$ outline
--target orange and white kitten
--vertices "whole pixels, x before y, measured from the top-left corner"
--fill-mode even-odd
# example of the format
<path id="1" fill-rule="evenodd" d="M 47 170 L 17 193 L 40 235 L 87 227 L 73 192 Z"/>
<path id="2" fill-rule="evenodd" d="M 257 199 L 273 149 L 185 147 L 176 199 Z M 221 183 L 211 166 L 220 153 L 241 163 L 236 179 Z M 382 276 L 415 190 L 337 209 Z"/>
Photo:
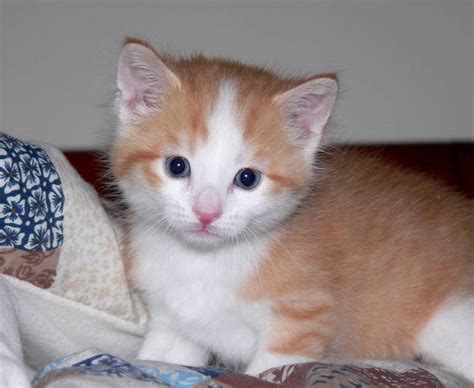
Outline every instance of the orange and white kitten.
<path id="1" fill-rule="evenodd" d="M 220 59 L 160 57 L 146 44 L 131 41 L 122 49 L 118 69 L 118 106 L 120 123 L 111 152 L 112 168 L 131 210 L 127 264 L 134 283 L 142 292 L 149 311 L 149 326 L 139 357 L 188 365 L 205 365 L 211 351 L 227 361 L 246 364 L 251 375 L 278 365 L 330 358 L 412 359 L 417 355 L 443 364 L 474 380 L 473 334 L 474 312 L 473 211 L 472 202 L 420 176 L 398 170 L 352 152 L 318 153 L 325 127 L 334 104 L 338 87 L 335 76 L 318 76 L 306 79 L 284 78 L 266 70 Z"/>

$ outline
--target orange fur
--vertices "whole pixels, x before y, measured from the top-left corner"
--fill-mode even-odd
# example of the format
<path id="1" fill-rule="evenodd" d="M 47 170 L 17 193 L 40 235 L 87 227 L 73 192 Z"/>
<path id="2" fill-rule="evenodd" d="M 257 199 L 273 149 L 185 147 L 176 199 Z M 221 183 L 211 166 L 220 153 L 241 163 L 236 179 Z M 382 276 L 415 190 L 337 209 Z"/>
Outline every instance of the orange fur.
<path id="1" fill-rule="evenodd" d="M 317 188 L 306 201 L 302 209 L 285 226 L 285 231 L 255 275 L 242 289 L 242 296 L 249 300 L 270 300 L 274 302 L 275 322 L 274 338 L 279 344 L 270 348 L 283 353 L 304 354 L 316 358 L 332 356 L 387 358 L 414 358 L 414 338 L 438 305 L 451 295 L 457 293 L 473 293 L 473 207 L 471 202 L 437 184 L 415 174 L 404 173 L 373 158 L 369 158 L 350 152 L 332 154 L 325 162 L 326 171 Z M 321 336 L 321 324 L 326 328 L 326 336 Z M 292 305 L 285 304 L 288 297 L 292 300 Z"/>
<path id="2" fill-rule="evenodd" d="M 243 139 L 255 152 L 255 163 L 273 182 L 273 195 L 284 189 L 298 193 L 312 190 L 295 214 L 287 220 L 276 241 L 252 278 L 248 279 L 240 290 L 241 297 L 248 301 L 270 301 L 273 307 L 273 333 L 268 347 L 270 351 L 285 354 L 298 354 L 316 358 L 331 356 L 389 358 L 414 358 L 414 338 L 438 305 L 454 293 L 474 293 L 473 230 L 473 203 L 437 184 L 415 174 L 402 172 L 373 158 L 368 158 L 351 151 L 318 156 L 319 164 L 324 171 L 315 184 L 311 167 L 306 164 L 285 130 L 282 113 L 273 97 L 301 83 L 302 79 L 283 79 L 265 70 L 219 59 L 207 59 L 201 56 L 178 60 L 164 56 L 163 61 L 180 79 L 182 87 L 169 92 L 160 110 L 120 136 L 113 146 L 111 156 L 114 173 L 119 178 L 133 179 L 138 167 L 150 186 L 157 187 L 161 184 L 150 163 L 161 157 L 172 154 L 177 145 L 188 147 L 191 151 L 207 138 L 206 120 L 213 108 L 221 80 L 231 79 L 239 86 L 237 108 L 244 127 Z"/>
<path id="3" fill-rule="evenodd" d="M 275 95 L 301 83 L 303 79 L 283 79 L 266 70 L 256 67 L 247 67 L 230 61 L 219 59 L 210 59 L 200 56 L 189 59 L 176 60 L 162 55 L 162 60 L 178 76 L 183 86 L 179 89 L 169 91 L 160 110 L 131 128 L 128 134 L 121 136 L 112 148 L 111 157 L 114 174 L 118 177 L 124 177 L 131 171 L 133 166 L 158 159 L 164 149 L 172 150 L 176 145 L 185 142 L 191 151 L 197 146 L 199 141 L 205 141 L 207 134 L 206 119 L 210 114 L 216 99 L 220 82 L 226 79 L 234 80 L 239 86 L 237 107 L 239 116 L 243 118 L 244 140 L 255 149 L 255 165 L 264 162 L 268 167 L 267 176 L 275 181 L 274 192 L 290 187 L 296 190 L 302 189 L 312 172 L 307 166 L 302 167 L 301 158 L 294 145 L 290 142 L 282 121 L 282 115 L 277 105 L 272 101 Z M 292 173 L 297 167 L 301 173 L 294 177 Z M 334 74 L 328 75 L 335 78 Z"/>

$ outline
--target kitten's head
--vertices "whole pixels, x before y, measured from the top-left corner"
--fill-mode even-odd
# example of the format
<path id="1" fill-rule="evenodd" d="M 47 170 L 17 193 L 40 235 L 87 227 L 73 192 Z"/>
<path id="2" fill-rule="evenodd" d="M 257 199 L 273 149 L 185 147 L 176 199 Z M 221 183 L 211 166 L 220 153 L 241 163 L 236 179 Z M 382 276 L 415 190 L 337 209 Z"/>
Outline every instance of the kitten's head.
<path id="1" fill-rule="evenodd" d="M 315 77 L 305 80 L 283 79 L 268 71 L 224 60 L 197 57 L 179 60 L 158 55 L 149 47 L 141 43 L 133 42 L 125 45 L 121 53 L 118 68 L 118 86 L 120 93 L 117 103 L 120 122 L 111 155 L 113 170 L 135 216 L 135 222 L 146 224 L 151 228 L 162 228 L 191 244 L 210 247 L 251 237 L 271 230 L 293 212 L 310 184 L 315 153 L 320 143 L 324 128 L 336 98 L 337 83 L 334 77 Z"/>

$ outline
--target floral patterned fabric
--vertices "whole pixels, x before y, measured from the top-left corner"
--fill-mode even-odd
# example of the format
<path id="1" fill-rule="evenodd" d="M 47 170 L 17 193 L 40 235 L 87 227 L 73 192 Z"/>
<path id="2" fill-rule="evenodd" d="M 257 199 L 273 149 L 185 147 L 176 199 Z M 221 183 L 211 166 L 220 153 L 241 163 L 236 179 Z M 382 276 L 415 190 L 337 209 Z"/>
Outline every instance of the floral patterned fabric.
<path id="1" fill-rule="evenodd" d="M 141 327 L 146 323 L 146 312 L 140 299 L 128 285 L 120 251 L 121 227 L 108 214 L 94 188 L 83 180 L 60 151 L 45 144 L 30 144 L 0 132 L 0 273 L 19 279 L 68 300 L 134 323 Z"/>
<path id="2" fill-rule="evenodd" d="M 21 280 L 27 281 L 40 288 L 47 289 L 51 287 L 56 277 L 56 269 L 59 259 L 59 249 L 46 252 L 28 252 L 13 248 L 11 249 L 0 249 L 0 273 L 15 277 Z"/>
<path id="3" fill-rule="evenodd" d="M 40 148 L 0 133 L 0 248 L 18 248 L 27 251 L 50 251 L 60 247 L 63 240 L 63 220 L 64 196 L 62 190 L 60 178 L 53 164 L 47 154 Z"/>
<path id="4" fill-rule="evenodd" d="M 173 387 L 220 387 L 224 388 L 231 387 L 241 388 L 248 387 L 261 388 L 334 387 L 346 388 L 391 387 L 423 387 L 427 388 L 456 387 L 468 388 L 473 386 L 468 381 L 441 368 L 429 367 L 415 362 L 409 363 L 382 361 L 349 361 L 345 363 L 309 363 L 289 365 L 271 369 L 256 377 L 219 368 L 197 368 L 159 362 L 134 361 L 130 362 L 108 354 L 95 353 L 92 349 L 60 359 L 54 362 L 38 373 L 33 383 L 33 388 L 40 388 L 66 386 L 87 386 L 91 388 L 109 386 L 120 388 Z"/>
<path id="5" fill-rule="evenodd" d="M 43 288 L 49 288 L 52 284 L 55 276 L 59 255 L 59 249 L 63 243 L 64 197 L 60 177 L 46 152 L 38 147 L 0 133 L 0 273 L 4 273 L 29 282 Z"/>

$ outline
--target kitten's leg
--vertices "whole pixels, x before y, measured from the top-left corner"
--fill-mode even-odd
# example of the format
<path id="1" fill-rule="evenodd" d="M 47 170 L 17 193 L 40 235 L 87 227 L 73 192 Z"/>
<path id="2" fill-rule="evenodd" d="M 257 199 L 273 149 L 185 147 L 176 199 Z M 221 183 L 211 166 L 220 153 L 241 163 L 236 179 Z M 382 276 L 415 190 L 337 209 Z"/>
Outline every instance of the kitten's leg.
<path id="1" fill-rule="evenodd" d="M 474 298 L 460 300 L 448 300 L 436 311 L 427 324 L 422 330 L 417 341 L 418 348 L 417 350 L 426 360 L 440 363 L 468 378 L 469 380 L 474 381 Z"/>
<path id="2" fill-rule="evenodd" d="M 295 302 L 289 307 L 281 304 L 279 314 L 274 314 L 271 319 L 272 324 L 268 326 L 261 332 L 257 341 L 257 350 L 247 367 L 246 374 L 256 375 L 268 369 L 285 365 L 315 361 L 320 360 L 327 349 L 333 330 L 331 308 L 322 302 L 311 306 L 304 303 L 299 304 Z"/>
<path id="3" fill-rule="evenodd" d="M 261 373 L 271 368 L 292 364 L 308 362 L 320 359 L 324 346 L 324 336 L 316 332 L 298 330 L 297 327 L 283 326 L 278 330 L 273 330 L 269 333 L 263 333 L 259 341 L 256 352 L 248 365 L 245 373 L 256 376 Z"/>
<path id="4" fill-rule="evenodd" d="M 207 364 L 209 355 L 206 349 L 200 345 L 186 338 L 174 330 L 170 329 L 168 325 L 159 324 L 155 324 L 149 328 L 137 358 L 144 360 L 153 360 L 189 366 L 203 366 Z"/>

